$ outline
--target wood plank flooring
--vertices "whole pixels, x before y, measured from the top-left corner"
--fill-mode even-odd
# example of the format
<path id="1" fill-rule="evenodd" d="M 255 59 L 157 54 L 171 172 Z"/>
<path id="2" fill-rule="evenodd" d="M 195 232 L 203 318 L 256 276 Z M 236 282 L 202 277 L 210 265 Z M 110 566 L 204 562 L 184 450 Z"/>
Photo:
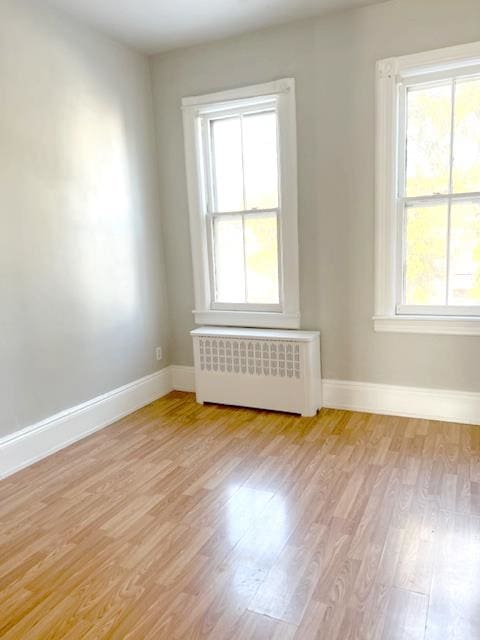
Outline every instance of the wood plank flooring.
<path id="1" fill-rule="evenodd" d="M 0 638 L 7 640 L 147 639 L 276 640 L 478 640 L 480 636 L 480 427 L 326 410 L 313 419 L 251 410 L 197 405 L 192 394 L 175 392 L 96 434 L 0 483 Z"/>

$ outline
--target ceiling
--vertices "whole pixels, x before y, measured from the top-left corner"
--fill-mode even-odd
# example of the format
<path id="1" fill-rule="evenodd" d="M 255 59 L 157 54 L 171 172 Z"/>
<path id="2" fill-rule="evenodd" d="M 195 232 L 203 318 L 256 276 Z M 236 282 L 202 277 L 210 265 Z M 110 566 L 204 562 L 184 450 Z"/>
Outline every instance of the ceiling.
<path id="1" fill-rule="evenodd" d="M 332 11 L 378 3 L 385 0 L 42 0 L 76 17 L 116 39 L 145 53 L 153 53 L 230 36 Z"/>

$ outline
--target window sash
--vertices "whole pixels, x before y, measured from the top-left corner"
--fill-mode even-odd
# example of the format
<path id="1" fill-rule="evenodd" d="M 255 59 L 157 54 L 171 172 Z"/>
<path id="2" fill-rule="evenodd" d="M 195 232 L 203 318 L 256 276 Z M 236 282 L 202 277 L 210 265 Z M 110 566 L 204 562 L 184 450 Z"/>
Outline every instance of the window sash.
<path id="1" fill-rule="evenodd" d="M 404 198 L 398 200 L 397 226 L 398 230 L 397 236 L 398 240 L 397 255 L 397 288 L 396 313 L 400 315 L 442 315 L 465 316 L 480 316 L 480 305 L 455 305 L 447 303 L 450 295 L 450 280 L 451 212 L 453 203 L 480 200 L 480 191 L 469 194 L 456 194 L 420 197 Z M 406 290 L 406 269 L 407 265 L 406 246 L 406 213 L 409 206 L 414 206 L 418 204 L 432 204 L 447 203 L 448 214 L 446 252 L 446 264 L 445 297 L 447 301 L 446 305 L 409 305 L 405 304 Z"/>
<path id="2" fill-rule="evenodd" d="M 399 82 L 397 88 L 398 119 L 397 126 L 397 194 L 396 198 L 397 204 L 397 278 L 395 311 L 397 315 L 442 316 L 480 316 L 480 305 L 453 305 L 448 303 L 449 295 L 451 259 L 450 255 L 451 239 L 451 217 L 452 205 L 456 202 L 472 201 L 480 199 L 480 192 L 454 193 L 453 187 L 454 144 L 455 130 L 455 96 L 457 80 L 479 77 L 480 67 L 470 68 L 418 75 L 413 78 Z M 449 188 L 447 193 L 435 193 L 419 196 L 406 196 L 407 147 L 408 91 L 410 87 L 431 87 L 441 84 L 445 84 L 446 80 L 450 81 L 452 90 L 451 99 L 450 147 L 449 162 Z M 406 213 L 409 206 L 435 204 L 446 203 L 448 212 L 447 226 L 446 259 L 445 305 L 409 305 L 405 304 L 406 290 Z"/>
<path id="3" fill-rule="evenodd" d="M 283 261 L 281 237 L 280 212 L 279 208 L 274 209 L 256 210 L 248 210 L 235 212 L 219 213 L 208 213 L 205 217 L 207 232 L 207 243 L 211 297 L 210 308 L 214 310 L 253 311 L 280 312 L 283 308 L 283 278 L 282 267 Z M 243 231 L 245 228 L 245 219 L 250 218 L 260 217 L 266 214 L 275 214 L 276 218 L 277 238 L 277 266 L 278 288 L 279 303 L 240 303 L 218 302 L 216 299 L 217 295 L 215 257 L 214 224 L 216 219 L 233 217 L 237 216 L 242 219 Z M 247 298 L 247 289 L 246 246 L 243 242 L 244 260 L 245 286 L 245 298 Z"/>
<path id="4" fill-rule="evenodd" d="M 212 123 L 216 121 L 226 119 L 230 117 L 243 117 L 265 113 L 274 113 L 276 118 L 277 126 L 277 168 L 278 182 L 277 186 L 278 204 L 278 208 L 281 209 L 281 155 L 278 106 L 277 100 L 271 100 L 258 103 L 247 103 L 244 105 L 217 111 L 213 114 L 206 114 L 201 117 L 201 127 L 203 147 L 203 153 L 205 172 L 204 178 L 205 182 L 204 186 L 207 214 L 212 213 L 232 213 L 218 210 L 217 203 L 216 181 L 214 175 L 214 166 L 215 156 L 212 132 Z M 245 171 L 243 167 L 242 173 L 243 187 L 243 199 L 245 204 L 246 199 L 245 188 Z M 242 165 L 243 163 L 243 132 L 242 134 Z"/>
<path id="5" fill-rule="evenodd" d="M 201 116 L 201 128 L 203 148 L 204 168 L 204 185 L 206 210 L 204 214 L 206 229 L 210 287 L 210 310 L 216 310 L 282 312 L 284 307 L 283 293 L 284 289 L 282 268 L 283 262 L 283 254 L 280 219 L 281 213 L 281 164 L 279 118 L 276 98 L 269 98 L 256 102 L 247 101 L 243 104 L 234 107 L 220 108 L 214 112 Z M 214 177 L 214 164 L 215 160 L 212 127 L 213 122 L 231 117 L 243 117 L 263 113 L 274 113 L 277 121 L 277 143 L 278 207 L 269 209 L 249 209 L 234 211 L 221 211 L 216 208 L 217 197 L 216 190 L 216 181 Z M 216 218 L 236 216 L 242 217 L 243 228 L 246 218 L 264 215 L 269 213 L 275 213 L 277 225 L 277 255 L 278 293 L 279 303 L 274 304 L 266 303 L 262 304 L 245 302 L 239 303 L 217 302 L 215 254 L 214 237 L 214 223 Z M 247 296 L 247 275 L 245 251 L 246 247 L 244 242 L 245 299 Z M 245 203 L 245 174 L 243 170 L 242 174 L 243 184 L 243 198 Z"/>

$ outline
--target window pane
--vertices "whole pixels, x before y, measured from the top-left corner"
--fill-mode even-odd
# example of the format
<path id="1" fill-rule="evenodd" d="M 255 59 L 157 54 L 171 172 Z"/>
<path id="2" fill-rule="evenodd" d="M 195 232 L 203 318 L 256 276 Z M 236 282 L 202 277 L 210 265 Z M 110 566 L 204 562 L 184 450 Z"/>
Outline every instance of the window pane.
<path id="1" fill-rule="evenodd" d="M 452 95 L 451 82 L 447 84 L 433 87 L 409 89 L 407 101 L 407 158 L 406 181 L 406 196 L 427 195 L 437 193 L 449 193 L 450 171 L 451 114 L 452 102 Z"/>
<path id="2" fill-rule="evenodd" d="M 245 295 L 244 254 L 242 216 L 223 216 L 214 220 L 214 245 L 215 269 L 216 302 L 245 303 Z"/>
<path id="3" fill-rule="evenodd" d="M 245 217 L 245 233 L 247 280 L 247 294 L 249 303 L 268 304 L 279 304 L 278 267 L 277 222 L 277 214 L 267 214 L 265 215 L 250 215 Z"/>
<path id="4" fill-rule="evenodd" d="M 212 121 L 211 127 L 213 152 L 213 172 L 214 188 L 216 195 L 215 210 L 220 212 L 239 211 L 244 210 L 243 189 L 242 159 L 241 122 L 239 116 Z"/>
<path id="5" fill-rule="evenodd" d="M 272 209 L 278 207 L 278 171 L 277 148 L 277 116 L 275 112 L 268 112 L 244 116 L 243 123 L 244 165 L 246 204 L 246 209 Z"/>
<path id="6" fill-rule="evenodd" d="M 470 80 L 460 81 L 456 84 L 455 101 L 454 150 L 453 179 L 453 190 L 458 193 L 463 193 L 471 191 L 480 191 L 480 78 Z"/>
<path id="7" fill-rule="evenodd" d="M 452 203 L 451 218 L 450 263 L 449 304 L 460 305 L 480 304 L 480 201 L 470 202 Z"/>
<path id="8" fill-rule="evenodd" d="M 409 305 L 439 305 L 446 304 L 446 265 L 448 214 L 448 207 L 446 203 L 432 205 L 406 207 L 406 262 L 405 285 L 405 303 Z"/>

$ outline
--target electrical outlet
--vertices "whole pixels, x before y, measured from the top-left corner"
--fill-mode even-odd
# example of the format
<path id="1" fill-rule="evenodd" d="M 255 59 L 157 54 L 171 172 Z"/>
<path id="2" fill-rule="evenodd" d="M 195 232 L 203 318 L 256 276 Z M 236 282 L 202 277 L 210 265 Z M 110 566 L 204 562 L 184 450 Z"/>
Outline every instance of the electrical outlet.
<path id="1" fill-rule="evenodd" d="M 161 361 L 163 357 L 162 349 L 161 347 L 157 347 L 156 350 L 156 357 L 157 361 Z"/>

